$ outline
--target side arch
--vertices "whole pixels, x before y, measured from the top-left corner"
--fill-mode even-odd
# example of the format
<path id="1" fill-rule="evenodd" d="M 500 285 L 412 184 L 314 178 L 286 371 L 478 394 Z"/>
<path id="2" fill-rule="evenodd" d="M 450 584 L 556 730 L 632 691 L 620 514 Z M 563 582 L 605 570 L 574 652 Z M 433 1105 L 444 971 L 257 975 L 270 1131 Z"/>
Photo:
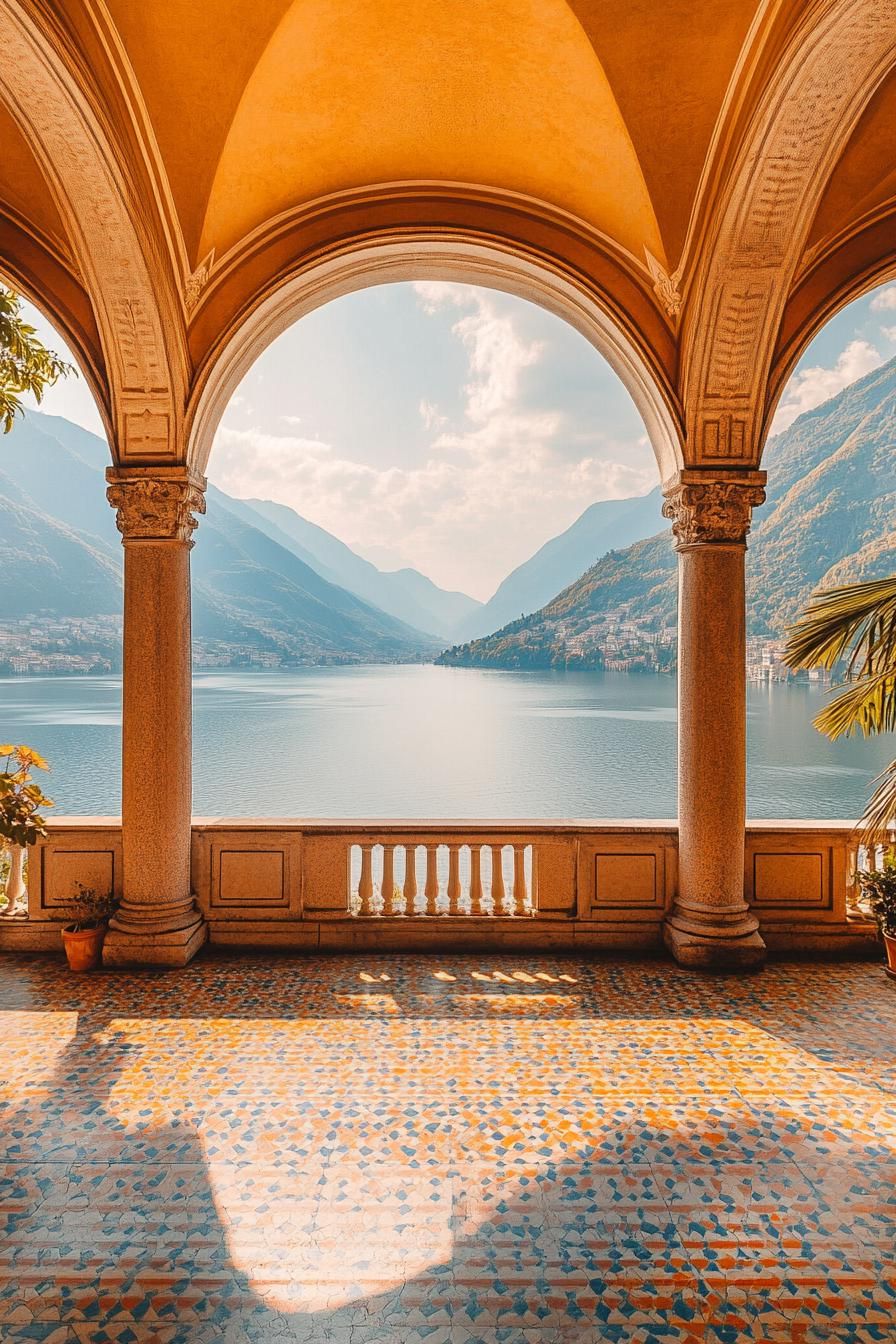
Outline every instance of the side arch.
<path id="1" fill-rule="evenodd" d="M 768 417 L 767 385 L 784 310 L 824 188 L 863 110 L 896 59 L 896 10 L 890 0 L 828 0 L 809 8 L 803 22 L 798 24 L 755 112 L 720 197 L 709 204 L 717 221 L 693 284 L 682 328 L 682 396 L 686 411 L 688 465 L 748 467 L 759 463 Z"/>
<path id="2" fill-rule="evenodd" d="M 816 261 L 800 278 L 789 299 L 783 315 L 780 336 L 769 376 L 766 424 L 770 423 L 787 381 L 809 344 L 824 326 L 846 306 L 887 281 L 896 279 L 896 211 L 890 211 L 847 238 Z"/>
<path id="3" fill-rule="evenodd" d="M 483 285 L 527 299 L 569 322 L 603 355 L 628 390 L 643 419 L 656 458 L 661 481 L 671 477 L 683 464 L 680 421 L 673 395 L 638 346 L 609 311 L 602 296 L 550 266 L 501 247 L 461 239 L 408 236 L 400 240 L 394 236 L 381 242 L 361 244 L 326 260 L 313 262 L 285 279 L 230 326 L 199 373 L 188 413 L 188 447 L 190 464 L 203 472 L 221 416 L 243 376 L 270 343 L 298 319 L 332 300 L 371 285 L 410 280 L 443 280 Z"/>
<path id="4" fill-rule="evenodd" d="M 102 351 L 104 402 L 114 451 L 122 461 L 172 463 L 182 456 L 184 407 L 189 382 L 183 312 L 170 265 L 140 184 L 132 178 L 103 111 L 103 104 L 67 34 L 33 4 L 0 0 L 0 97 L 28 141 L 62 218 L 83 289 L 90 297 Z"/>
<path id="5" fill-rule="evenodd" d="M 0 211 L 0 282 L 22 295 L 38 309 L 58 332 L 73 355 L 95 401 L 107 434 L 111 438 L 108 390 L 99 336 L 89 298 L 64 261 L 43 242 Z"/>

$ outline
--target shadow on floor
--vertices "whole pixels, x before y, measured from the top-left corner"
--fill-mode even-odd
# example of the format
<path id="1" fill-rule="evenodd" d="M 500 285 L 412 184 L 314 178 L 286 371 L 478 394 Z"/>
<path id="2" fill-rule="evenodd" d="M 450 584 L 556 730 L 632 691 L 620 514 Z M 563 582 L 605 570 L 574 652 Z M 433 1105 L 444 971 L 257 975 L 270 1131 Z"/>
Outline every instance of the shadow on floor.
<path id="1" fill-rule="evenodd" d="M 156 1344 L 306 1340 L 356 1344 L 496 1341 L 891 1340 L 896 1280 L 891 1253 L 896 1219 L 896 1109 L 889 1086 L 896 1073 L 892 996 L 875 967 L 778 965 L 756 980 L 705 980 L 663 963 L 439 956 L 356 958 L 208 958 L 181 972 L 71 976 L 49 958 L 0 961 L 0 1013 L 5 1040 L 0 1338 Z"/>

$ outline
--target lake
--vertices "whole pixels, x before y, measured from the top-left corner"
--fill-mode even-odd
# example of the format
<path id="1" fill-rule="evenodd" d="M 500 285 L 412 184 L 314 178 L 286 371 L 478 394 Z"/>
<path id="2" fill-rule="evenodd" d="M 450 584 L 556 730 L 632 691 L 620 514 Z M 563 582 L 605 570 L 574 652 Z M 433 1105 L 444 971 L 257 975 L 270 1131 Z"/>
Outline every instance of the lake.
<path id="1" fill-rule="evenodd" d="M 418 818 L 662 818 L 676 815 L 676 686 L 673 678 L 594 672 L 520 673 L 412 666 L 310 669 L 286 672 L 201 672 L 194 677 L 194 811 L 197 815 Z M 818 685 L 751 686 L 748 695 L 748 805 L 751 818 L 852 819 L 860 814 L 872 780 L 896 753 L 893 739 L 828 743 L 810 723 L 826 696 Z M 0 738 L 33 745 L 54 767 L 45 784 L 60 813 L 119 813 L 120 681 L 116 677 L 0 679 Z"/>

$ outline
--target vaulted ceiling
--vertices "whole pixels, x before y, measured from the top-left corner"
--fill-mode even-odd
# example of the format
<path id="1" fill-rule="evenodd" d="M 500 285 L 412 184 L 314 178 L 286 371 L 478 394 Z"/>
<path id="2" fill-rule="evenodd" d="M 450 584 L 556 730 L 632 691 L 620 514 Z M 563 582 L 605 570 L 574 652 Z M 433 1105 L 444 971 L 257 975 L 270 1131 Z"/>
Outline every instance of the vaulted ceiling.
<path id="1" fill-rule="evenodd" d="M 896 259 L 896 57 L 885 8 L 875 0 L 419 0 L 61 0 L 0 0 L 0 25 L 25 34 L 43 62 L 59 62 L 59 81 L 107 137 L 138 242 L 180 297 L 193 370 L 209 358 L 224 328 L 303 256 L 341 239 L 411 226 L 488 233 L 521 240 L 591 277 L 611 308 L 642 340 L 674 400 L 681 392 L 681 337 L 704 255 L 744 155 L 760 152 L 773 88 L 835 21 L 861 39 L 864 24 L 878 44 L 856 60 L 862 87 L 835 153 L 819 152 L 817 203 L 794 243 L 775 323 L 786 329 L 788 296 L 802 285 L 800 317 L 792 317 L 787 359 L 836 297 L 887 272 Z M 46 289 L 61 267 L 71 278 L 65 313 L 88 345 L 102 245 L 84 245 L 91 225 L 72 208 L 72 184 L 54 171 L 52 143 L 70 102 L 42 122 L 13 75 L 0 76 L 0 268 L 53 306 Z M 80 319 L 75 292 L 80 284 L 86 299 Z M 820 62 L 818 79 L 840 77 Z M 843 267 L 846 247 L 862 258 Z"/>

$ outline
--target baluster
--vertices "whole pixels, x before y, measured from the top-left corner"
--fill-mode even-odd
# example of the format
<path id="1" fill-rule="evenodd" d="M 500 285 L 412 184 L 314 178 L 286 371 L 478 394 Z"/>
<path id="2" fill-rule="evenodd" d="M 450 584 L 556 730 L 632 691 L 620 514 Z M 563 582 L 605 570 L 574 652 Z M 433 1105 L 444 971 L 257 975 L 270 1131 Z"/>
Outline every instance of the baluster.
<path id="1" fill-rule="evenodd" d="M 460 915 L 459 903 L 460 891 L 461 893 L 459 870 L 459 844 L 449 844 L 449 867 L 447 891 L 448 903 L 448 914 L 453 916 Z"/>
<path id="2" fill-rule="evenodd" d="M 470 847 L 470 862 L 471 866 L 470 879 L 470 915 L 476 917 L 483 917 L 483 893 L 481 875 L 481 846 L 473 843 Z"/>
<path id="3" fill-rule="evenodd" d="M 437 911 L 437 900 L 439 892 L 438 883 L 437 860 L 438 849 L 437 845 L 426 845 L 425 915 L 435 915 Z"/>
<path id="4" fill-rule="evenodd" d="M 359 903 L 359 916 L 368 917 L 373 914 L 372 905 L 373 888 L 372 875 L 372 844 L 364 842 L 361 846 L 361 870 L 358 889 Z"/>
<path id="5" fill-rule="evenodd" d="M 405 915 L 412 916 L 416 914 L 417 887 L 416 872 L 416 845 L 405 845 L 405 876 L 403 892 L 405 899 Z"/>
<path id="6" fill-rule="evenodd" d="M 394 845 L 383 843 L 383 862 L 381 888 L 382 906 L 381 911 L 382 915 L 396 915 L 395 903 L 394 864 Z"/>
<path id="7" fill-rule="evenodd" d="M 504 914 L 506 896 L 504 883 L 502 862 L 503 856 L 503 847 L 499 845 L 491 845 L 492 861 L 492 878 L 491 885 L 492 907 L 492 916 L 498 916 Z"/>
<path id="8" fill-rule="evenodd" d="M 24 871 L 25 847 L 14 845 L 9 845 L 7 850 L 8 862 L 8 872 L 5 893 L 7 901 L 5 914 L 10 915 L 14 913 L 19 902 L 25 893 Z"/>
<path id="9" fill-rule="evenodd" d="M 513 915 L 524 915 L 528 914 L 528 907 L 525 868 L 525 846 L 516 844 L 513 848 L 514 871 L 513 892 Z"/>

